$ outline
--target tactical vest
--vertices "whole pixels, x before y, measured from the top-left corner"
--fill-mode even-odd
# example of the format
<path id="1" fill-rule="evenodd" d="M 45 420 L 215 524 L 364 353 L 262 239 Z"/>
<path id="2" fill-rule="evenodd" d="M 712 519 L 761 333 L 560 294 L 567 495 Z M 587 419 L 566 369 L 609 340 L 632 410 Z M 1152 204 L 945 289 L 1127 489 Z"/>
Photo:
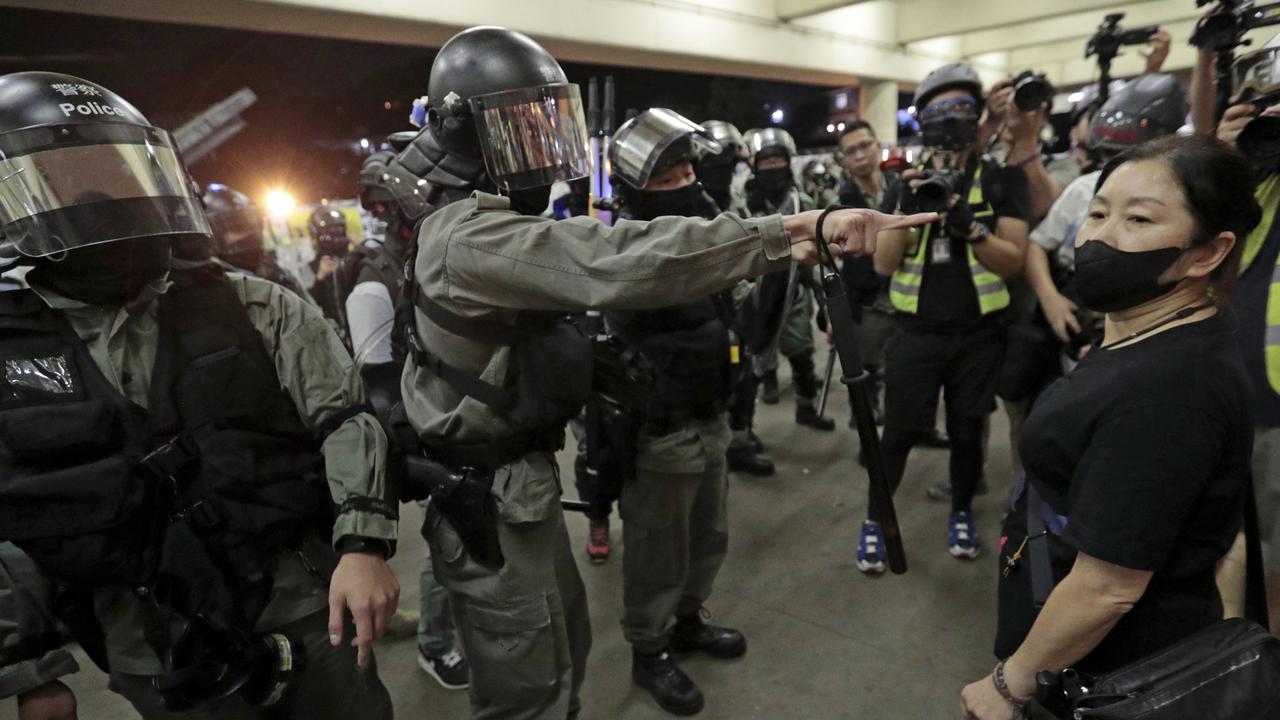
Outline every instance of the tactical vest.
<path id="1" fill-rule="evenodd" d="M 650 421 L 660 425 L 678 416 L 710 416 L 722 409 L 729 392 L 731 355 L 729 329 L 730 301 L 717 295 L 687 304 L 656 310 L 610 315 L 610 321 L 621 338 L 639 351 L 654 366 L 655 374 L 647 415 Z"/>
<path id="2" fill-rule="evenodd" d="M 0 538 L 17 543 L 51 578 L 74 588 L 121 585 L 137 588 L 189 615 L 208 615 L 214 624 L 249 627 L 269 596 L 273 555 L 308 533 L 331 528 L 333 512 L 317 436 L 305 427 L 292 400 L 280 385 L 275 366 L 232 286 L 216 267 L 171 272 L 172 288 L 158 299 L 159 338 L 148 408 L 136 406 L 110 384 L 66 319 L 28 290 L 0 294 Z M 341 413 L 325 426 L 335 428 L 351 415 Z"/>
<path id="3" fill-rule="evenodd" d="M 916 228 L 909 231 L 916 250 L 906 257 L 892 276 L 890 284 L 890 301 L 896 310 L 914 315 L 918 313 L 921 288 L 923 283 L 926 253 L 938 222 L 922 228 Z M 978 260 L 971 245 L 966 244 L 966 254 L 974 288 L 977 294 L 980 313 L 984 316 L 1007 308 L 1011 301 L 1007 286 L 1001 278 L 984 267 Z M 980 162 L 972 180 L 967 200 L 973 211 L 975 220 L 994 217 L 994 210 L 984 196 L 981 180 L 985 162 Z"/>
<path id="4" fill-rule="evenodd" d="M 497 348 L 508 347 L 513 351 L 509 375 L 497 386 L 447 362 L 419 337 L 412 317 L 406 322 L 404 331 L 409 349 L 409 357 L 417 366 L 434 373 L 457 392 L 481 402 L 516 427 L 517 435 L 488 443 L 464 446 L 459 444 L 426 447 L 428 453 L 449 465 L 494 468 L 507 464 L 531 452 L 556 451 L 563 445 L 565 423 L 579 413 L 591 394 L 594 373 L 593 344 L 562 312 L 521 311 L 513 324 L 486 319 L 460 316 L 429 299 L 412 277 L 405 284 L 406 307 L 421 313 L 428 321 L 454 335 Z"/>
<path id="5" fill-rule="evenodd" d="M 1272 174 L 1258 185 L 1255 195 L 1263 210 L 1262 220 L 1246 240 L 1240 267 L 1241 274 L 1250 266 L 1267 240 L 1276 218 L 1277 206 L 1280 202 L 1280 174 Z M 1264 355 L 1269 384 L 1274 392 L 1280 393 L 1280 260 L 1272 271 L 1265 316 L 1266 329 Z"/>

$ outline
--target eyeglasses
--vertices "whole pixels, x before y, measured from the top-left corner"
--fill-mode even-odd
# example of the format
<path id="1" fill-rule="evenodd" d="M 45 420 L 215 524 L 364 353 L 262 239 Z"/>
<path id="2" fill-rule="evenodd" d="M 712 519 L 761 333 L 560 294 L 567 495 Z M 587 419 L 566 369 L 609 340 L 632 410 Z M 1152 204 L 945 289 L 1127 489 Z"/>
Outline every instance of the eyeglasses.
<path id="1" fill-rule="evenodd" d="M 846 155 L 853 156 L 865 153 L 871 152 L 879 149 L 879 143 L 873 140 L 867 140 L 841 149 L 841 152 Z"/>

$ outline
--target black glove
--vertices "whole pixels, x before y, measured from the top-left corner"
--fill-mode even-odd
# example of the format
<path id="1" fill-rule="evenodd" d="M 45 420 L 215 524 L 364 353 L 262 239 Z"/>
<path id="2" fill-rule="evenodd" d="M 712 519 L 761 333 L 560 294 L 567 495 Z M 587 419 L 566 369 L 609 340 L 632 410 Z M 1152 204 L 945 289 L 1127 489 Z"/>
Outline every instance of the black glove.
<path id="1" fill-rule="evenodd" d="M 962 194 L 956 204 L 946 212 L 944 224 L 944 228 L 948 236 L 957 240 L 967 240 L 972 232 L 972 227 L 975 219 L 973 211 L 966 198 L 967 192 Z"/>
<path id="2" fill-rule="evenodd" d="M 908 215 L 915 214 L 920 210 L 915 192 L 907 182 L 902 182 L 900 188 L 898 202 L 898 208 L 903 214 Z"/>

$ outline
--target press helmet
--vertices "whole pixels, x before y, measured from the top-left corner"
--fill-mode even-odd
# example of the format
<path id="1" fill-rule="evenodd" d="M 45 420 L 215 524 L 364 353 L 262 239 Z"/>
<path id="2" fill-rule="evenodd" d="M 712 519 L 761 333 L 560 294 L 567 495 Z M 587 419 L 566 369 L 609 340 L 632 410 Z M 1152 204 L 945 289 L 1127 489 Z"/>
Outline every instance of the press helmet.
<path id="1" fill-rule="evenodd" d="M 1174 133 L 1183 125 L 1189 109 L 1186 93 L 1176 78 L 1168 74 L 1148 74 L 1134 78 L 1110 96 L 1090 121 L 1090 147 L 1094 150 L 1107 153 L 1118 153 L 1149 140 Z"/>

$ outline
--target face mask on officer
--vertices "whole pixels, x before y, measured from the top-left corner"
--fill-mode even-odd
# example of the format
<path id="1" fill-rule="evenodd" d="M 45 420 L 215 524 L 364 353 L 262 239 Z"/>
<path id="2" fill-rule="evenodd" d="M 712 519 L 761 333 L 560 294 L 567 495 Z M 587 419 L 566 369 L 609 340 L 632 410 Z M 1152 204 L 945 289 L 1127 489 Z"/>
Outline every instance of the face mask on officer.
<path id="1" fill-rule="evenodd" d="M 675 215 L 683 216 L 698 215 L 702 207 L 703 186 L 697 182 L 692 165 L 688 160 L 655 173 L 641 192 L 637 214 L 645 219 Z"/>
<path id="2" fill-rule="evenodd" d="M 144 237 L 97 244 L 70 251 L 60 256 L 49 256 L 36 259 L 30 275 L 31 280 L 71 299 L 95 305 L 121 305 L 136 298 L 147 284 L 160 277 L 169 269 L 170 253 L 170 237 Z"/>
<path id="3" fill-rule="evenodd" d="M 731 186 L 734 175 L 736 164 L 736 160 L 726 160 L 708 158 L 700 163 L 697 172 L 699 180 L 708 188 L 727 188 Z"/>
<path id="4" fill-rule="evenodd" d="M 512 209 L 521 215 L 532 216 L 540 216 L 545 212 L 550 204 L 551 186 L 547 185 L 519 190 L 512 190 L 508 194 Z"/>
<path id="5" fill-rule="evenodd" d="M 754 183 L 758 188 L 771 197 L 777 197 L 784 193 L 794 185 L 794 179 L 790 166 L 789 159 L 784 155 L 768 155 L 762 158 L 758 155 L 756 161 L 756 166 L 753 176 Z"/>

